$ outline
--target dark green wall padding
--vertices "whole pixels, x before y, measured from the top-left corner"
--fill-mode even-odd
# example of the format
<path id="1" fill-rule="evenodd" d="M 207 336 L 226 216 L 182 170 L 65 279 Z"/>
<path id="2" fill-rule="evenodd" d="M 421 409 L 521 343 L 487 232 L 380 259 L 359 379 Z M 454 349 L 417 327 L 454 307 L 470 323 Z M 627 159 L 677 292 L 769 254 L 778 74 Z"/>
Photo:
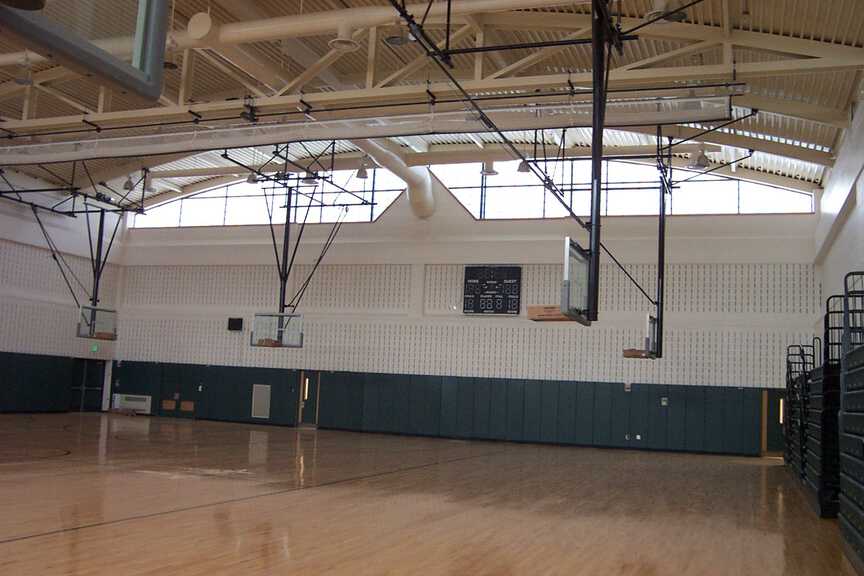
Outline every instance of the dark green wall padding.
<path id="1" fill-rule="evenodd" d="M 64 412 L 70 410 L 72 397 L 71 389 L 80 378 L 80 373 L 75 370 L 75 359 L 66 357 L 0 352 L 0 412 Z"/>
<path id="2" fill-rule="evenodd" d="M 213 366 L 123 361 L 114 363 L 112 374 L 113 393 L 150 395 L 153 415 L 188 417 L 215 420 L 252 423 L 265 423 L 292 426 L 297 424 L 299 393 L 299 371 L 265 368 Z M 271 402 L 270 419 L 251 418 L 252 389 L 254 384 L 271 385 Z M 162 411 L 162 400 L 175 398 L 175 393 L 180 401 L 191 401 L 195 403 L 194 413 L 186 414 L 178 410 Z"/>
<path id="3" fill-rule="evenodd" d="M 632 384 L 629 391 L 620 383 L 332 372 L 321 372 L 318 425 L 322 428 L 441 437 L 751 455 L 760 454 L 761 389 L 680 385 Z M 114 392 L 151 395 L 154 415 L 182 416 L 178 410 L 163 413 L 161 401 L 179 395 L 179 399 L 195 401 L 195 418 L 240 422 L 297 425 L 300 371 L 293 370 L 123 361 L 113 365 Z M 71 358 L 0 353 L 0 411 L 65 411 L 70 407 L 68 379 L 74 362 Z M 251 419 L 252 384 L 271 384 L 271 419 Z M 769 435 L 774 419 L 769 420 Z"/>
<path id="4" fill-rule="evenodd" d="M 761 389 L 633 384 L 628 392 L 623 384 L 561 381 L 325 372 L 321 374 L 319 428 L 479 439 L 751 455 L 760 454 Z"/>

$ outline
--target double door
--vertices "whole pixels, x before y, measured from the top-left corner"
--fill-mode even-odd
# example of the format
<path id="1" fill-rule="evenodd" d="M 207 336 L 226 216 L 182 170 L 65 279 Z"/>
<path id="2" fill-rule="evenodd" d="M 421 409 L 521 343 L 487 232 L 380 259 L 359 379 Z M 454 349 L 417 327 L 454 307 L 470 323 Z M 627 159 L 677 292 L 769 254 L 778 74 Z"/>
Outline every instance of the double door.
<path id="1" fill-rule="evenodd" d="M 70 402 L 69 407 L 70 411 L 91 412 L 102 410 L 104 377 L 105 377 L 105 360 L 76 358 L 70 382 Z"/>

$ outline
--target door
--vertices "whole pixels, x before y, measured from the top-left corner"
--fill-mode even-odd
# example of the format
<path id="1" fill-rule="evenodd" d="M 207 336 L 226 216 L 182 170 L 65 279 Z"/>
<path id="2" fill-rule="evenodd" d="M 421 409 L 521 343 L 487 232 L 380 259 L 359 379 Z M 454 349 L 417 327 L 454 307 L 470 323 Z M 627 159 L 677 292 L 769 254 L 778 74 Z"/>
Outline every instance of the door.
<path id="1" fill-rule="evenodd" d="M 776 389 L 778 390 L 768 390 L 767 395 L 766 448 L 768 453 L 779 453 L 783 451 L 784 447 L 784 441 L 782 415 L 782 404 L 784 400 L 785 390 Z"/>
<path id="2" fill-rule="evenodd" d="M 312 371 L 301 371 L 300 376 L 300 414 L 299 423 L 302 425 L 317 425 L 320 373 Z"/>
<path id="3" fill-rule="evenodd" d="M 102 410 L 102 398 L 105 370 L 105 361 L 101 360 L 76 358 L 73 373 L 70 383 L 70 411 L 93 412 Z"/>

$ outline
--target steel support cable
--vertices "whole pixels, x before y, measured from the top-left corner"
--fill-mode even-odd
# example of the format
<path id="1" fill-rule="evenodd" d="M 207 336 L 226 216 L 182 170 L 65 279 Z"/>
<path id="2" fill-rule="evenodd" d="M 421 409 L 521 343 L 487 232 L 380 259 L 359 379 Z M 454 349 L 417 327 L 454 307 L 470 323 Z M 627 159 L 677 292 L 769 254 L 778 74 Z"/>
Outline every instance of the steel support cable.
<path id="1" fill-rule="evenodd" d="M 257 169 L 246 165 L 239 161 L 231 157 L 225 148 L 221 157 L 238 166 L 242 167 L 243 169 L 255 174 L 260 178 L 276 184 L 281 184 L 282 181 L 261 171 L 266 165 L 266 163 Z M 309 199 L 309 194 L 300 191 L 298 186 L 296 193 Z M 238 196 L 226 196 L 231 198 L 242 197 L 252 197 L 248 195 L 242 195 Z M 184 199 L 182 198 L 177 198 L 165 203 L 166 204 Z M 191 197 L 205 192 L 200 192 L 186 197 Z M 322 201 L 321 206 L 326 206 Z M 283 175 L 288 173 L 283 171 Z M 280 159 L 284 158 L 277 155 Z M 264 195 L 266 196 L 266 191 Z"/>
<path id="2" fill-rule="evenodd" d="M 0 168 L 0 177 L 6 184 L 11 192 L 15 193 L 18 200 L 22 202 L 25 202 L 18 191 L 17 191 L 15 187 L 8 179 L 5 175 L 5 172 Z"/>
<path id="3" fill-rule="evenodd" d="M 89 291 L 77 275 L 62 253 L 54 240 L 50 236 L 37 215 L 37 221 L 47 242 L 52 253 L 52 257 L 57 261 L 58 265 L 62 262 L 69 274 L 72 276 L 76 283 L 89 298 Z M 31 210 L 37 210 L 35 207 L 31 206 Z"/>
<path id="4" fill-rule="evenodd" d="M 334 181 L 329 177 L 321 175 L 317 173 L 313 175 L 318 179 L 329 184 L 341 192 L 354 196 L 356 199 L 360 200 L 362 205 L 368 205 L 368 201 L 363 198 L 352 191 L 341 186 Z M 303 171 L 308 172 L 308 166 L 305 167 L 298 163 L 288 158 L 287 155 L 279 157 L 288 164 Z M 323 197 L 323 185 L 322 187 L 322 199 Z M 322 164 L 322 169 L 324 168 Z"/>
<path id="5" fill-rule="evenodd" d="M 574 213 L 572 209 L 564 199 L 563 195 L 545 173 L 535 166 L 535 162 L 529 161 L 484 112 L 472 95 L 468 93 L 447 67 L 436 56 L 435 45 L 422 28 L 418 26 L 409 12 L 395 0 L 388 0 L 406 22 L 418 42 L 422 46 L 428 57 L 432 59 L 448 79 L 451 84 L 462 95 L 464 99 L 474 110 L 483 124 L 501 138 L 503 145 L 518 159 L 526 162 L 530 169 L 541 182 L 551 190 L 556 198 L 572 218 L 586 230 L 588 226 L 584 220 Z M 599 242 L 601 248 L 625 274 L 651 303 L 657 305 L 654 301 L 604 244 Z M 606 80 L 608 82 L 608 65 Z"/>
<path id="6" fill-rule="evenodd" d="M 309 198 L 309 201 L 307 205 L 303 220 L 300 226 L 300 229 L 298 233 L 288 266 L 288 275 L 292 271 L 295 260 L 305 229 L 309 213 L 311 212 L 311 208 L 314 197 L 314 189 L 313 192 L 313 196 Z M 289 188 L 289 194 L 291 193 Z M 322 196 L 323 194 L 323 188 L 322 190 Z"/>
<path id="7" fill-rule="evenodd" d="M 737 118 L 733 118 L 718 125 L 701 131 L 696 134 L 663 147 L 659 151 L 661 154 L 674 147 L 700 138 L 705 135 L 720 131 L 724 128 L 747 119 L 755 116 L 759 113 L 759 109 L 751 109 L 751 112 L 743 116 Z"/>
<path id="8" fill-rule="evenodd" d="M 268 216 L 268 221 L 269 231 L 270 231 L 277 269 L 277 273 L 279 274 L 280 280 L 282 279 L 281 270 L 281 262 L 278 250 L 274 227 L 273 226 L 273 217 L 271 208 L 267 196 L 266 189 L 263 197 Z"/>
<path id="9" fill-rule="evenodd" d="M 58 252 L 56 251 L 52 241 L 39 216 L 36 207 L 30 206 L 39 227 L 42 233 L 45 238 L 51 252 L 52 258 L 57 265 L 63 279 L 72 297 L 76 304 L 76 307 L 80 310 L 80 302 L 57 256 Z"/>
<path id="10" fill-rule="evenodd" d="M 295 310 L 299 306 L 306 291 L 313 277 L 330 248 L 339 232 L 344 221 L 346 210 L 334 224 L 323 247 L 321 252 L 306 279 L 298 291 L 289 303 L 288 306 Z"/>

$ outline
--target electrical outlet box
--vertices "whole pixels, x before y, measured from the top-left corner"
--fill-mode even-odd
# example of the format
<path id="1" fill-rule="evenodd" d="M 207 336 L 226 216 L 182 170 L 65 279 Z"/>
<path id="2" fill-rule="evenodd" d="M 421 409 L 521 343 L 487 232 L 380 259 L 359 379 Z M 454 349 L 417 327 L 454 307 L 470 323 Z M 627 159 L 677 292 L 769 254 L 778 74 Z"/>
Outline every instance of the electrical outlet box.
<path id="1" fill-rule="evenodd" d="M 663 407 L 668 407 L 669 403 L 669 401 L 668 397 L 661 397 L 660 401 L 660 405 Z"/>
<path id="2" fill-rule="evenodd" d="M 632 387 L 631 383 L 626 383 L 625 382 L 624 387 L 625 392 L 631 392 L 632 388 Z"/>

